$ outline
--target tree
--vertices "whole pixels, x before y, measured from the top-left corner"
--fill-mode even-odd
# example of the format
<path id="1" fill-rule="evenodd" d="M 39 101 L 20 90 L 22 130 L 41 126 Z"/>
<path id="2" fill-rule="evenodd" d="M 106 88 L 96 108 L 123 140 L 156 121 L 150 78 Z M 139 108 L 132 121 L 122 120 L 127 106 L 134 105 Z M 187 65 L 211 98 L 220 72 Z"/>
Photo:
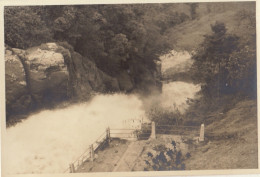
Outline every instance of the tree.
<path id="1" fill-rule="evenodd" d="M 143 5 L 127 4 L 125 5 L 89 5 L 59 6 L 9 7 L 5 9 L 5 42 L 12 47 L 16 47 L 25 49 L 46 42 L 54 41 L 57 42 L 66 42 L 73 46 L 74 50 L 82 55 L 86 60 L 89 59 L 96 63 L 97 67 L 112 77 L 118 77 L 122 72 L 127 73 L 133 85 L 137 87 L 138 85 L 147 86 L 141 89 L 149 88 L 149 84 L 155 84 L 154 72 L 156 65 L 154 60 L 159 60 L 159 56 L 170 49 L 163 32 L 177 24 L 181 23 L 187 19 L 187 15 L 183 13 L 178 13 L 169 7 L 158 4 L 149 4 Z M 160 19 L 164 23 L 159 23 Z"/>
<path id="2" fill-rule="evenodd" d="M 51 31 L 47 26 L 46 24 L 36 12 L 41 10 L 41 7 L 5 7 L 4 12 L 4 21 L 5 39 L 5 43 L 10 46 L 25 49 L 29 47 L 41 44 L 43 42 L 51 41 L 52 39 L 52 35 Z"/>
<path id="3" fill-rule="evenodd" d="M 238 35 L 228 34 L 224 23 L 218 22 L 211 26 L 213 34 L 211 35 L 206 35 L 204 41 L 198 49 L 196 53 L 193 57 L 195 61 L 193 65 L 193 69 L 195 70 L 196 76 L 200 81 L 205 84 L 203 88 L 203 92 L 208 96 L 218 96 L 222 94 L 229 94 L 242 93 L 248 95 L 253 91 L 256 74 L 255 64 L 256 62 L 256 53 L 255 44 L 251 39 L 250 42 L 246 42 L 237 36 Z"/>
<path id="4" fill-rule="evenodd" d="M 192 3 L 188 4 L 190 5 L 190 11 L 191 19 L 193 20 L 197 17 L 197 13 L 196 10 L 198 6 L 198 3 Z"/>

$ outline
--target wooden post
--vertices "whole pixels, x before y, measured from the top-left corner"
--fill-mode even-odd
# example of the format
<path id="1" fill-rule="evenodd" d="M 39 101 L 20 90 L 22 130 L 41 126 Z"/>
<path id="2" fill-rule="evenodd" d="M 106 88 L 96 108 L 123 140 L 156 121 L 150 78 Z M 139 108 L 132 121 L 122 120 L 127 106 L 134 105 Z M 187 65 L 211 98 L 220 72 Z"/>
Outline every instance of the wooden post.
<path id="1" fill-rule="evenodd" d="M 93 144 L 91 144 L 90 147 L 90 158 L 93 163 L 94 160 L 94 151 Z"/>
<path id="2" fill-rule="evenodd" d="M 201 123 L 200 134 L 199 141 L 204 141 L 204 135 L 205 131 L 204 128 L 205 128 L 203 123 L 202 125 Z"/>
<path id="3" fill-rule="evenodd" d="M 71 163 L 70 166 L 70 173 L 75 173 L 75 168 L 73 163 Z"/>
<path id="4" fill-rule="evenodd" d="M 110 128 L 108 127 L 106 131 L 106 138 L 109 145 L 111 141 L 110 132 Z"/>
<path id="5" fill-rule="evenodd" d="M 69 166 L 69 172 L 72 173 L 72 167 L 70 163 Z"/>
<path id="6" fill-rule="evenodd" d="M 155 122 L 152 122 L 151 133 L 150 139 L 156 139 L 155 125 Z"/>

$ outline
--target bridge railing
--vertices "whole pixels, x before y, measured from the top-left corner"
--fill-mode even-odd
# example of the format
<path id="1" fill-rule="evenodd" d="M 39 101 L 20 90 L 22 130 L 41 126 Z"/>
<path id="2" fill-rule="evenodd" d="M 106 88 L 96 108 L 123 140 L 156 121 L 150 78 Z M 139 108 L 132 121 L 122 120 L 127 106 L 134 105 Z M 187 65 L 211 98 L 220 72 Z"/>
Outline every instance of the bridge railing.
<path id="1" fill-rule="evenodd" d="M 69 167 L 63 172 L 66 173 L 74 173 L 85 161 L 89 160 L 93 161 L 94 160 L 95 152 L 99 150 L 100 149 L 104 148 L 106 144 L 110 142 L 110 130 L 108 127 L 97 139 L 97 140 L 90 145 L 76 160 L 69 164 Z"/>

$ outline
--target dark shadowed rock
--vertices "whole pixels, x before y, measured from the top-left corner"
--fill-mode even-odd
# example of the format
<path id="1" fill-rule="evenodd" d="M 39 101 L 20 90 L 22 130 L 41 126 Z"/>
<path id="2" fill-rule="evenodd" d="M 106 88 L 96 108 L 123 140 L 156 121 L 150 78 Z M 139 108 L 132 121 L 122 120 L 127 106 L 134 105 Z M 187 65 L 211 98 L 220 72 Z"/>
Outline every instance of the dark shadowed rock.
<path id="1" fill-rule="evenodd" d="M 97 92 L 98 92 L 102 93 L 120 91 L 118 83 L 116 79 L 109 76 L 100 70 L 96 67 L 95 63 L 94 63 L 85 57 L 81 56 L 79 53 L 72 51 L 71 50 L 70 57 L 66 54 L 65 61 L 67 63 L 69 74 L 70 72 L 69 79 L 69 96 L 78 100 L 86 100 L 90 98 L 91 96 Z"/>
<path id="2" fill-rule="evenodd" d="M 67 50 L 60 47 L 54 43 L 48 43 L 42 45 L 38 47 L 34 47 L 26 50 L 26 59 L 28 66 L 29 64 L 30 80 L 29 78 L 31 93 L 35 101 L 36 107 L 40 106 L 40 107 L 53 104 L 67 99 L 67 92 L 69 73 L 68 73 L 66 64 L 64 62 L 64 57 L 62 54 L 62 50 Z"/>
<path id="3" fill-rule="evenodd" d="M 5 74 L 6 82 L 5 80 L 6 90 L 6 102 L 7 116 L 11 113 L 24 112 L 26 111 L 26 107 L 29 107 L 30 101 L 30 97 L 28 94 L 26 81 L 25 76 L 24 68 L 21 62 L 17 56 L 17 55 L 13 54 L 13 52 L 9 50 L 5 50 L 5 70 L 6 68 Z"/>
<path id="4" fill-rule="evenodd" d="M 107 75 L 97 68 L 95 64 L 91 61 L 72 50 L 67 49 L 55 43 L 47 43 L 40 46 L 30 48 L 26 50 L 15 49 L 13 48 L 6 49 L 5 61 L 6 69 L 6 104 L 7 116 L 25 114 L 35 109 L 43 108 L 51 108 L 58 103 L 68 99 L 81 100 L 88 100 L 91 96 L 97 92 L 105 93 L 106 92 L 119 91 L 119 86 L 117 80 Z"/>
<path id="5" fill-rule="evenodd" d="M 119 83 L 120 89 L 126 91 L 130 91 L 132 90 L 134 86 L 131 80 L 131 77 L 130 77 L 128 72 L 126 71 L 122 71 L 117 77 Z"/>

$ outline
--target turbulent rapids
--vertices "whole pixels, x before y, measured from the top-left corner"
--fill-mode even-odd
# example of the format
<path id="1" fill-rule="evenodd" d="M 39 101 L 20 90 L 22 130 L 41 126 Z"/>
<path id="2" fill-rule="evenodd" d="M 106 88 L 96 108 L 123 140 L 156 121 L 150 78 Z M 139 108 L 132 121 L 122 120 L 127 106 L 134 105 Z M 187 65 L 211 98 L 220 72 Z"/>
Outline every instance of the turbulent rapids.
<path id="1" fill-rule="evenodd" d="M 178 81 L 174 82 L 172 82 L 163 84 L 162 93 L 160 97 L 162 107 L 166 108 L 167 109 L 171 109 L 175 110 L 177 109 L 182 113 L 184 113 L 187 109 L 188 108 L 187 99 L 193 99 L 196 97 L 196 93 L 200 90 L 200 85 L 196 85 L 189 83 Z"/>
<path id="2" fill-rule="evenodd" d="M 88 103 L 74 105 L 64 109 L 52 110 L 47 110 L 31 116 L 21 123 L 13 127 L 7 129 L 7 140 L 6 145 L 7 151 L 5 154 L 7 172 L 15 174 L 20 173 L 61 173 L 68 167 L 69 163 L 75 160 L 92 143 L 103 133 L 108 126 L 115 128 L 123 128 L 123 120 L 143 118 L 145 114 L 144 110 L 142 108 L 142 103 L 137 97 L 132 95 L 115 94 L 113 95 L 104 95 L 96 96 L 93 100 Z"/>

